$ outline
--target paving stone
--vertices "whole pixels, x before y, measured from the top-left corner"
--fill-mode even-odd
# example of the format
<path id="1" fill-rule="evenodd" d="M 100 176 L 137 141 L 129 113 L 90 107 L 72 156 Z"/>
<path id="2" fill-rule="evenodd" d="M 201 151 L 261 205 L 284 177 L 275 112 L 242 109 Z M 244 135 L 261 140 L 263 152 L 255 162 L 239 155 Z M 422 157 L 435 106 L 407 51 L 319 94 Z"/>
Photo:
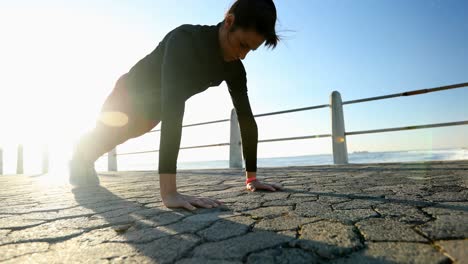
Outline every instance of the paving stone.
<path id="1" fill-rule="evenodd" d="M 245 214 L 251 215 L 251 217 L 255 219 L 262 218 L 269 218 L 287 213 L 292 210 L 292 206 L 272 206 L 268 207 L 263 207 L 251 210 L 247 210 L 242 213 Z"/>
<path id="2" fill-rule="evenodd" d="M 0 228 L 5 229 L 15 229 L 31 227 L 36 226 L 42 223 L 46 222 L 42 220 L 36 220 L 26 219 L 22 216 L 20 215 L 16 215 L 14 216 L 9 217 L 5 218 L 2 218 L 0 222 Z"/>
<path id="3" fill-rule="evenodd" d="M 90 209 L 83 208 L 79 207 L 74 208 L 65 209 L 57 211 L 38 212 L 19 215 L 24 219 L 35 220 L 53 220 L 62 218 L 83 217 L 87 217 L 92 215 L 96 213 L 96 212 Z"/>
<path id="4" fill-rule="evenodd" d="M 218 220 L 227 218 L 232 217 L 241 214 L 229 211 L 225 211 L 219 208 L 211 208 L 213 209 L 209 209 L 208 208 L 209 212 L 202 214 L 197 214 L 190 216 L 186 217 L 183 221 L 192 222 L 213 222 Z"/>
<path id="5" fill-rule="evenodd" d="M 364 219 L 372 217 L 377 217 L 378 215 L 376 212 L 370 209 L 339 210 L 332 210 L 330 205 L 318 202 L 303 202 L 305 203 L 298 204 L 294 212 L 299 215 L 305 217 L 317 217 L 323 219 L 329 219 L 338 220 L 347 223 L 352 223 Z"/>
<path id="6" fill-rule="evenodd" d="M 278 231 L 296 229 L 300 226 L 311 222 L 318 221 L 320 218 L 309 218 L 297 216 L 293 214 L 283 215 L 275 218 L 269 219 L 263 219 L 255 225 L 255 229 L 263 230 L 267 230 Z"/>
<path id="7" fill-rule="evenodd" d="M 350 256 L 333 261 L 332 263 L 337 264 L 371 263 L 413 263 L 417 264 L 446 263 L 450 263 L 448 258 L 429 245 L 428 244 L 404 242 L 376 242 L 374 243 L 368 243 L 364 250 L 351 254 Z"/>
<path id="8" fill-rule="evenodd" d="M 247 202 L 249 203 L 242 202 L 238 202 L 240 203 L 236 203 L 227 205 L 228 208 L 233 211 L 238 212 L 243 212 L 243 211 L 256 209 L 261 207 L 261 203 L 259 202 Z"/>
<path id="9" fill-rule="evenodd" d="M 224 219 L 216 222 L 211 226 L 196 233 L 200 236 L 204 238 L 208 241 L 217 241 L 224 240 L 228 238 L 241 235 L 247 233 L 251 225 L 255 222 L 252 218 L 243 216 L 237 216 Z"/>
<path id="10" fill-rule="evenodd" d="M 287 199 L 290 194 L 291 193 L 276 191 L 278 192 L 271 192 L 266 194 L 262 197 L 264 201 L 268 201 L 281 200 Z"/>
<path id="11" fill-rule="evenodd" d="M 250 192 L 244 191 L 247 193 L 244 195 L 236 197 L 232 197 L 232 202 L 239 203 L 258 203 L 263 202 L 263 197 L 265 193 L 263 192 L 255 191 L 257 192 Z"/>
<path id="12" fill-rule="evenodd" d="M 344 223 L 354 223 L 361 220 L 370 218 L 374 217 L 378 217 L 378 215 L 374 210 L 368 209 L 354 209 L 352 210 L 335 210 L 332 212 L 330 212 L 325 215 L 325 219 L 332 219 L 340 221 Z"/>
<path id="13" fill-rule="evenodd" d="M 313 201 L 311 202 L 306 202 L 299 204 L 297 204 L 295 211 L 295 213 L 301 216 L 306 217 L 320 217 L 326 214 L 329 214 L 332 210 L 330 206 L 326 204 Z"/>
<path id="14" fill-rule="evenodd" d="M 111 219 L 116 218 L 121 216 L 125 216 L 137 211 L 141 209 L 140 207 L 133 206 L 129 206 L 127 207 L 119 208 L 115 210 L 103 212 L 99 213 L 99 216 L 104 218 L 107 219 Z"/>
<path id="15" fill-rule="evenodd" d="M 265 264 L 279 263 L 286 264 L 290 263 L 293 264 L 310 264 L 319 263 L 317 256 L 312 253 L 308 252 L 295 248 L 276 248 L 274 249 L 270 249 L 257 253 L 251 254 L 247 259 L 246 263 Z"/>
<path id="16" fill-rule="evenodd" d="M 159 214 L 158 214 L 148 219 L 145 219 L 138 221 L 136 225 L 139 227 L 141 226 L 148 227 L 156 227 L 171 224 L 179 221 L 185 217 L 186 217 L 193 214 L 186 212 L 167 212 Z"/>
<path id="17" fill-rule="evenodd" d="M 279 245 L 291 240 L 291 238 L 282 236 L 272 232 L 250 232 L 248 234 L 217 242 L 212 242 L 203 244 L 195 248 L 193 252 L 195 257 L 204 257 L 214 259 L 240 259 L 249 253 Z"/>
<path id="18" fill-rule="evenodd" d="M 292 206 L 298 203 L 298 200 L 296 199 L 285 199 L 281 200 L 277 200 L 269 201 L 262 203 L 262 207 L 273 206 Z"/>
<path id="19" fill-rule="evenodd" d="M 88 246 L 92 246 L 100 244 L 106 242 L 118 242 L 118 238 L 124 234 L 128 230 L 122 230 L 122 226 L 111 226 L 113 227 L 108 227 L 89 231 L 67 240 L 68 243 L 75 244 L 85 244 Z M 125 241 L 124 239 L 119 241 Z"/>
<path id="20" fill-rule="evenodd" d="M 436 241 L 435 244 L 442 248 L 442 250 L 448 254 L 452 259 L 459 263 L 464 263 L 468 262 L 468 240 L 464 239 L 466 240 L 448 240 Z"/>
<path id="21" fill-rule="evenodd" d="M 142 198 L 138 198 L 128 199 L 128 201 L 130 201 L 144 205 L 144 204 L 153 203 L 161 202 L 161 198 L 159 197 L 140 197 Z"/>
<path id="22" fill-rule="evenodd" d="M 86 220 L 88 218 L 82 218 L 80 219 L 71 219 L 54 221 L 37 226 L 16 231 L 13 231 L 5 237 L 0 237 L 0 244 L 7 243 L 11 243 L 24 242 L 34 240 L 59 240 L 63 238 L 74 236 L 84 232 L 84 228 L 79 228 L 81 225 L 90 227 Z M 100 221 L 96 226 L 102 226 L 108 223 L 104 221 Z"/>
<path id="23" fill-rule="evenodd" d="M 347 254 L 348 254 L 362 247 L 362 244 L 358 236 L 354 231 L 354 227 L 350 225 L 345 225 L 338 222 L 321 221 L 304 225 L 301 230 L 299 239 L 291 242 L 291 246 L 299 246 L 300 248 L 314 252 L 318 255 L 325 258 L 333 258 Z"/>
<path id="24" fill-rule="evenodd" d="M 366 240 L 375 241 L 399 241 L 422 242 L 426 242 L 427 240 L 414 231 L 411 226 L 404 223 L 389 219 L 381 218 L 371 218 L 355 223 Z"/>
<path id="25" fill-rule="evenodd" d="M 429 201 L 440 202 L 454 202 L 459 201 L 464 202 L 468 201 L 468 192 L 467 190 L 456 192 L 453 190 L 449 191 L 436 193 L 430 196 L 426 197 Z"/>
<path id="26" fill-rule="evenodd" d="M 433 240 L 451 239 L 468 238 L 468 218 L 463 215 L 442 215 L 437 217 L 435 221 L 432 221 L 418 227 L 418 229 Z"/>
<path id="27" fill-rule="evenodd" d="M 300 196 L 300 195 L 291 194 L 290 198 L 285 199 L 281 199 L 277 200 L 267 201 L 262 204 L 264 206 L 283 206 L 294 205 L 305 202 L 310 201 L 315 201 L 319 198 L 317 196 L 309 195 Z"/>
<path id="28" fill-rule="evenodd" d="M 354 199 L 354 200 L 337 204 L 333 204 L 335 205 L 331 206 L 335 209 L 347 210 L 358 209 L 370 209 L 375 205 L 383 203 L 382 201 L 371 200 L 361 199 Z"/>
<path id="29" fill-rule="evenodd" d="M 10 259 L 20 256 L 39 252 L 45 252 L 49 249 L 49 244 L 44 242 L 34 242 L 32 243 L 28 243 L 12 244 L 0 246 L 0 261 L 4 261 Z"/>
<path id="30" fill-rule="evenodd" d="M 320 203 L 333 205 L 331 204 L 337 204 L 351 201 L 351 199 L 343 195 L 337 194 L 321 194 L 323 195 L 319 195 L 318 202 Z"/>
<path id="31" fill-rule="evenodd" d="M 191 234 L 177 234 L 179 235 L 170 236 L 161 238 L 150 243 L 139 245 L 137 247 L 139 252 L 146 256 L 150 258 L 157 263 L 173 263 L 176 259 L 181 257 L 198 243 L 199 243 L 200 239 L 199 237 Z"/>
<path id="32" fill-rule="evenodd" d="M 117 243 L 104 243 L 89 247 L 73 243 L 64 242 L 53 245 L 47 252 L 31 254 L 12 259 L 3 263 L 41 263 L 45 264 L 66 263 L 102 263 L 117 256 L 129 256 L 137 254 L 138 252 L 135 248 L 127 244 Z"/>
<path id="33" fill-rule="evenodd" d="M 284 231 L 277 231 L 276 233 L 279 235 L 287 237 L 294 239 L 298 237 L 298 234 L 296 230 L 286 230 Z"/>
<path id="34" fill-rule="evenodd" d="M 292 199 L 299 199 L 303 201 L 313 201 L 318 200 L 318 195 L 309 193 L 310 192 L 294 192 L 296 193 L 292 193 L 289 198 Z M 300 190 L 296 190 L 294 191 L 298 191 Z"/>
<path id="35" fill-rule="evenodd" d="M 409 223 L 420 224 L 424 223 L 432 219 L 426 215 L 415 207 L 413 206 L 395 203 L 389 203 L 387 204 L 380 204 L 375 206 L 375 210 L 383 217 L 389 217 L 396 218 L 400 221 Z"/>
<path id="36" fill-rule="evenodd" d="M 228 190 L 224 190 L 220 192 L 219 192 L 211 198 L 219 199 L 223 200 L 229 198 L 234 198 L 243 195 L 247 194 L 245 193 L 244 192 L 244 187 L 240 188 L 233 187 Z M 238 186 L 238 184 L 234 185 L 237 186 Z M 203 195 L 205 195 L 204 193 Z"/>
<path id="37" fill-rule="evenodd" d="M 8 214 L 1 214 L 0 212 L 0 219 L 5 218 L 7 218 L 15 216 L 16 215 Z"/>
<path id="38" fill-rule="evenodd" d="M 10 233 L 12 232 L 9 230 L 4 229 L 0 229 L 0 237 L 5 237 Z"/>
<path id="39" fill-rule="evenodd" d="M 130 228 L 116 232 L 118 234 L 113 237 L 108 241 L 113 242 L 122 242 L 143 243 L 147 243 L 163 237 L 177 234 L 177 231 L 173 230 L 169 228 L 165 229 L 157 228 L 147 228 L 139 229 L 132 226 Z"/>
<path id="40" fill-rule="evenodd" d="M 176 264 L 242 264 L 242 261 L 237 261 L 219 260 L 212 260 L 204 258 L 185 258 L 187 259 L 183 259 L 176 262 Z"/>
<path id="41" fill-rule="evenodd" d="M 464 215 L 468 218 L 468 202 L 445 202 L 443 203 L 438 203 L 432 206 L 424 208 L 422 208 L 423 211 L 434 216 L 445 215 Z"/>
<path id="42" fill-rule="evenodd" d="M 212 221 L 181 221 L 171 224 L 164 226 L 157 227 L 156 229 L 165 233 L 173 234 L 184 233 L 194 233 L 209 226 L 212 222 L 216 221 L 214 220 Z"/>
<path id="43" fill-rule="evenodd" d="M 398 193 L 394 195 L 385 195 L 385 199 L 388 200 L 387 203 L 396 203 L 413 206 L 416 207 L 426 207 L 431 205 L 435 203 L 431 202 L 420 196 L 412 194 L 400 193 Z"/>

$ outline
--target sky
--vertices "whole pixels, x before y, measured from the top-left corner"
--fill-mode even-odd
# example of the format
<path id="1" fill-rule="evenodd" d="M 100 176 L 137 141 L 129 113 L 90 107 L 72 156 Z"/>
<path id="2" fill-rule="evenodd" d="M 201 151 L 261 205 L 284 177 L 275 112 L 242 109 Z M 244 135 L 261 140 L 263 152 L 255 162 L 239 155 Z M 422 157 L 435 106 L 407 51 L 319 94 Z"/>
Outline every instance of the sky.
<path id="1" fill-rule="evenodd" d="M 93 127 L 103 101 L 110 92 L 119 76 L 126 72 L 139 60 L 152 51 L 169 31 L 182 24 L 214 25 L 221 21 L 233 0 L 126 1 L 122 0 L 78 1 L 10 1 L 0 0 L 0 101 L 0 145 L 4 150 L 4 163 L 7 167 L 14 163 L 17 143 L 23 143 L 27 162 L 34 162 L 45 144 L 57 162 L 63 164 L 69 157 L 72 146 L 79 136 Z M 463 0 L 414 0 L 410 1 L 390 0 L 321 1 L 311 0 L 275 0 L 278 16 L 277 30 L 282 39 L 277 48 L 273 50 L 263 47 L 249 54 L 243 62 L 247 72 L 249 96 L 254 114 L 258 114 L 330 103 L 330 93 L 337 90 L 345 101 L 468 82 L 468 2 Z M 416 96 L 388 99 L 344 106 L 346 132 L 468 120 L 468 87 Z M 468 147 L 468 125 L 350 136 L 346 138 L 348 151 L 387 151 Z M 266 139 L 325 134 L 331 134 L 331 116 L 329 108 L 258 118 L 259 139 Z M 232 105 L 225 83 L 188 99 L 183 124 L 229 118 Z M 258 144 L 258 157 L 276 157 L 332 153 L 331 138 L 303 140 Z M 183 129 L 181 147 L 229 142 L 228 123 Z M 178 161 L 212 160 L 229 159 L 228 147 L 182 150 Z M 119 146 L 118 153 L 159 149 L 159 133 L 150 133 Z"/>

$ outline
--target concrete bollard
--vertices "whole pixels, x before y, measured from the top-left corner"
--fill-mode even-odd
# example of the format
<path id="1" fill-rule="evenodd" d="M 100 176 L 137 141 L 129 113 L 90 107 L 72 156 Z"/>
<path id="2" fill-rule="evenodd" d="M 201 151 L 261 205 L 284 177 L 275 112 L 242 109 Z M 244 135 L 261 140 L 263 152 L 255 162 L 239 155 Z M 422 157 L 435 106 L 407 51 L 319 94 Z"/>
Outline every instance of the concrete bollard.
<path id="1" fill-rule="evenodd" d="M 3 150 L 4 149 L 0 148 L 0 175 L 3 175 Z"/>
<path id="2" fill-rule="evenodd" d="M 108 171 L 117 171 L 117 157 L 116 148 L 113 148 L 108 154 Z"/>
<path id="3" fill-rule="evenodd" d="M 48 147 L 46 146 L 44 146 L 42 156 L 42 173 L 44 174 L 49 172 L 49 154 Z"/>
<path id="4" fill-rule="evenodd" d="M 332 131 L 332 140 L 333 152 L 334 164 L 348 164 L 347 141 L 346 143 L 345 127 L 343 110 L 342 103 L 341 94 L 337 91 L 332 92 L 330 101 L 331 107 Z"/>
<path id="5" fill-rule="evenodd" d="M 229 168 L 243 168 L 242 154 L 241 149 L 241 138 L 240 129 L 239 127 L 237 115 L 235 109 L 232 109 L 231 113 L 230 124 L 230 149 Z"/>
<path id="6" fill-rule="evenodd" d="M 16 174 L 23 174 L 24 172 L 23 168 L 24 170 L 23 149 L 23 145 L 19 144 L 21 145 L 18 145 L 17 156 L 17 165 Z"/>

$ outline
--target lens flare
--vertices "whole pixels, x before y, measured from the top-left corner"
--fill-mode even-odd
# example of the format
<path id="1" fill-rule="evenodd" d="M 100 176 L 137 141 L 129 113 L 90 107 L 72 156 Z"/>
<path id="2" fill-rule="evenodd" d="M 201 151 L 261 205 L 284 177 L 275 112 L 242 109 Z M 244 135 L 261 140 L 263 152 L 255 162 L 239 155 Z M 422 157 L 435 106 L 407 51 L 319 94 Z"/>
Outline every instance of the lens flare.
<path id="1" fill-rule="evenodd" d="M 121 127 L 125 126 L 128 122 L 128 116 L 124 113 L 116 111 L 107 111 L 109 112 L 104 112 L 100 114 L 99 120 L 104 124 L 108 126 L 115 127 Z"/>

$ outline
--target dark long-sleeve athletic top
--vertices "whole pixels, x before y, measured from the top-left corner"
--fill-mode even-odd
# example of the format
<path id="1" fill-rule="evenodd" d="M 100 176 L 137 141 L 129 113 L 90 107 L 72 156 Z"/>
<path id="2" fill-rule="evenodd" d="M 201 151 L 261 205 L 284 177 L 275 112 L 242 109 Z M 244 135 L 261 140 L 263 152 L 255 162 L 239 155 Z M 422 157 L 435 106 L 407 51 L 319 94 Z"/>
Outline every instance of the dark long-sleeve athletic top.
<path id="1" fill-rule="evenodd" d="M 162 120 L 161 128 L 159 158 L 159 173 L 176 173 L 177 158 L 180 147 L 182 124 L 186 99 L 213 86 L 217 86 L 226 81 L 231 98 L 238 117 L 241 135 L 246 171 L 252 172 L 256 171 L 258 135 L 258 128 L 252 113 L 247 92 L 247 82 L 245 68 L 240 60 L 229 62 L 224 62 L 218 38 L 220 24 L 213 26 L 191 25 L 183 25 L 169 32 L 154 50 L 132 67 L 128 74 L 127 83 L 136 108 L 149 118 Z M 207 108 L 211 104 L 207 102 Z"/>

